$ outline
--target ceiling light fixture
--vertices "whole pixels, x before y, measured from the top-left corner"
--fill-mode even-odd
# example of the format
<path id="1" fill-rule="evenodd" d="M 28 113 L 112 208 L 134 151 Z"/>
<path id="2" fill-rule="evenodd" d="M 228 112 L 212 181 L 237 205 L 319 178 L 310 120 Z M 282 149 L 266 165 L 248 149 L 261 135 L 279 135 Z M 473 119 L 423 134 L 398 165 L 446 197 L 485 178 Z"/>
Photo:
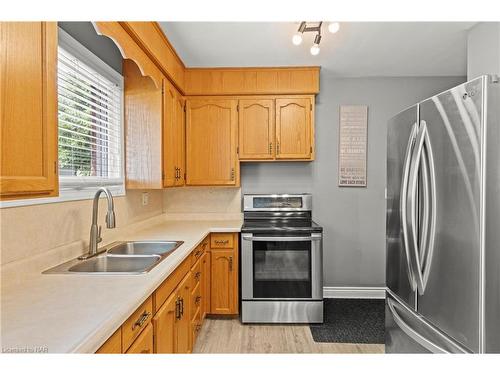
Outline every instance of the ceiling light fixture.
<path id="1" fill-rule="evenodd" d="M 310 49 L 310 51 L 311 55 L 315 56 L 319 54 L 320 50 L 320 49 L 319 45 L 321 40 L 321 36 L 319 32 L 315 37 L 313 46 Z"/>
<path id="2" fill-rule="evenodd" d="M 302 35 L 304 32 L 306 28 L 306 22 L 301 22 L 301 23 L 297 32 L 292 38 L 292 43 L 295 45 L 299 45 L 301 44 L 303 39 Z"/>
<path id="3" fill-rule="evenodd" d="M 340 27 L 340 24 L 337 22 L 330 22 L 328 26 L 328 31 L 333 34 L 339 31 Z"/>
<path id="4" fill-rule="evenodd" d="M 314 39 L 314 43 L 310 49 L 310 53 L 314 56 L 318 55 L 320 51 L 319 45 L 321 40 L 321 28 L 323 23 L 322 21 L 314 23 L 312 23 L 316 25 L 308 25 L 306 21 L 302 21 L 297 31 L 292 38 L 292 43 L 295 45 L 300 45 L 303 40 L 303 36 L 304 32 L 315 32 L 316 34 Z M 332 22 L 328 24 L 328 29 L 330 33 L 336 33 L 340 28 L 340 24 L 337 22 Z"/>

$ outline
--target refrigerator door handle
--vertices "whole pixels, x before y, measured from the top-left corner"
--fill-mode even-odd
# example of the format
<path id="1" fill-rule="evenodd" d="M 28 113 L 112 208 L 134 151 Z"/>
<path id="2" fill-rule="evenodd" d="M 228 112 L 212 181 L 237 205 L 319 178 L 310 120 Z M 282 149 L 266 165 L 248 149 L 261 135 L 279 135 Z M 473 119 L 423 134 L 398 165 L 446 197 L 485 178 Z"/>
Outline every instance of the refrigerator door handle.
<path id="1" fill-rule="evenodd" d="M 411 129 L 406 149 L 403 166 L 403 173 L 400 191 L 400 222 L 402 230 L 406 259 L 407 263 L 409 283 L 412 290 L 416 290 L 416 285 L 411 258 L 410 243 L 408 236 L 408 222 L 406 218 L 407 213 L 408 180 L 411 167 L 411 157 L 416 136 L 418 129 L 417 123 L 414 123 Z"/>
<path id="2" fill-rule="evenodd" d="M 414 340 L 422 346 L 433 353 L 449 353 L 449 352 L 427 339 L 412 328 L 403 320 L 396 310 L 395 302 L 389 297 L 387 300 L 387 304 L 390 310 L 393 317 L 394 321 L 404 333 Z"/>
<path id="3" fill-rule="evenodd" d="M 422 156 L 425 136 L 427 129 L 424 121 L 419 128 L 411 161 L 411 168 L 408 180 L 408 190 L 406 204 L 407 209 L 406 214 L 406 220 L 409 224 L 409 244 L 413 271 L 419 294 L 423 295 L 425 288 L 422 275 L 422 271 L 419 252 L 419 242 L 417 230 L 418 223 L 417 202 L 417 188 L 419 180 L 419 173 Z M 423 217 L 424 222 L 423 223 L 424 227 L 427 227 L 428 216 L 424 213 Z"/>
<path id="4" fill-rule="evenodd" d="M 424 147 L 422 157 L 422 163 L 424 190 L 424 205 L 428 218 L 423 225 L 425 225 L 422 232 L 425 232 L 425 237 L 423 237 L 421 242 L 424 247 L 421 252 L 421 264 L 423 268 L 422 273 L 422 292 L 425 291 L 431 268 L 433 256 L 436 227 L 437 203 L 436 185 L 435 170 L 435 166 L 432 148 L 426 122 L 422 120 L 420 125 L 425 128 L 424 141 Z"/>

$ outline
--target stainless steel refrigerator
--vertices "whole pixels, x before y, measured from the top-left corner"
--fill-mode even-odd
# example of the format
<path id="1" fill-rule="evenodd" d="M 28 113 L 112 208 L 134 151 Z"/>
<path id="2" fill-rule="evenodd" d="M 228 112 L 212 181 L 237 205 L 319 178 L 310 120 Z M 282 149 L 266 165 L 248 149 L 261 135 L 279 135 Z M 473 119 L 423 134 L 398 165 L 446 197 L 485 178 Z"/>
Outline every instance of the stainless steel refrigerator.
<path id="1" fill-rule="evenodd" d="M 391 353 L 468 353 L 500 353 L 500 102 L 498 76 L 482 76 L 423 101 L 401 112 L 389 121 L 387 137 L 386 278 L 387 287 L 386 304 L 386 352 Z"/>

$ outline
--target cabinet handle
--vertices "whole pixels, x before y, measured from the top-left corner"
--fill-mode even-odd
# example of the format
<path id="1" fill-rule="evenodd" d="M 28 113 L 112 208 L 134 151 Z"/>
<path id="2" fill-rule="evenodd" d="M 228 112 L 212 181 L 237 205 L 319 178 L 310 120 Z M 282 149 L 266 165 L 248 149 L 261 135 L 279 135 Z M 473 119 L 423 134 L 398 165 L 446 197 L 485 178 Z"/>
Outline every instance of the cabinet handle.
<path id="1" fill-rule="evenodd" d="M 195 304 L 198 305 L 199 305 L 202 297 L 201 296 L 197 296 L 195 300 Z"/>
<path id="2" fill-rule="evenodd" d="M 175 311 L 175 315 L 177 320 L 180 320 L 181 319 L 180 304 L 180 299 L 178 299 L 176 300 Z"/>
<path id="3" fill-rule="evenodd" d="M 180 316 L 182 317 L 184 313 L 184 300 L 182 297 L 180 300 Z"/>
<path id="4" fill-rule="evenodd" d="M 197 250 L 194 255 L 195 255 L 195 258 L 199 258 L 200 254 L 201 256 L 202 250 Z"/>
<path id="5" fill-rule="evenodd" d="M 151 317 L 151 313 L 147 311 L 145 311 L 134 324 L 132 328 L 132 330 L 135 330 L 136 327 L 142 327 L 149 317 L 150 315 Z"/>
<path id="6" fill-rule="evenodd" d="M 201 274 L 202 273 L 198 271 L 194 276 L 197 281 L 199 281 Z"/>
<path id="7" fill-rule="evenodd" d="M 272 142 L 270 142 L 269 145 L 269 154 L 272 154 Z"/>
<path id="8" fill-rule="evenodd" d="M 231 271 L 232 273 L 233 269 L 233 258 L 231 255 L 229 258 L 229 271 Z"/>
<path id="9" fill-rule="evenodd" d="M 279 154 L 280 152 L 280 144 L 281 143 L 277 142 L 277 148 L 276 153 Z"/>
<path id="10" fill-rule="evenodd" d="M 234 168 L 231 168 L 230 177 L 230 178 L 233 182 L 235 179 L 235 172 Z"/>
<path id="11" fill-rule="evenodd" d="M 227 240 L 215 240 L 215 243 L 219 245 L 220 244 L 226 244 L 230 241 L 226 239 Z"/>

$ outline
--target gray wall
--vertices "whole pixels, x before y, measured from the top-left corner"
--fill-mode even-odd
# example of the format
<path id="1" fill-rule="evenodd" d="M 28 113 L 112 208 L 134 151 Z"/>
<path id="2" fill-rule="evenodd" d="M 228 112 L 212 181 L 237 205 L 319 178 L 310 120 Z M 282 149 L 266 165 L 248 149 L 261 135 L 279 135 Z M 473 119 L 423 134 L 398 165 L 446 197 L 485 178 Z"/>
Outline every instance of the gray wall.
<path id="1" fill-rule="evenodd" d="M 324 227 L 324 264 L 325 286 L 385 286 L 385 197 L 386 165 L 386 123 L 388 119 L 406 107 L 465 81 L 465 77 L 377 78 L 349 78 L 341 79 L 330 77 L 321 72 L 321 91 L 316 100 L 316 161 L 309 163 L 304 162 L 282 163 L 242 163 L 241 173 L 242 189 L 244 193 L 255 192 L 311 192 L 313 196 L 313 213 L 315 220 Z M 337 184 L 337 141 L 339 106 L 344 104 L 365 104 L 369 106 L 368 141 L 368 188 L 340 188 Z"/>
<path id="2" fill-rule="evenodd" d="M 495 74 L 500 75 L 500 22 L 483 22 L 477 24 L 469 30 L 467 42 L 467 78 L 470 80 L 484 74 Z"/>
<path id="3" fill-rule="evenodd" d="M 60 27 L 93 53 L 119 73 L 122 74 L 122 56 L 119 50 L 113 41 L 107 37 L 98 35 L 95 30 L 91 22 L 58 22 L 58 26 Z"/>

